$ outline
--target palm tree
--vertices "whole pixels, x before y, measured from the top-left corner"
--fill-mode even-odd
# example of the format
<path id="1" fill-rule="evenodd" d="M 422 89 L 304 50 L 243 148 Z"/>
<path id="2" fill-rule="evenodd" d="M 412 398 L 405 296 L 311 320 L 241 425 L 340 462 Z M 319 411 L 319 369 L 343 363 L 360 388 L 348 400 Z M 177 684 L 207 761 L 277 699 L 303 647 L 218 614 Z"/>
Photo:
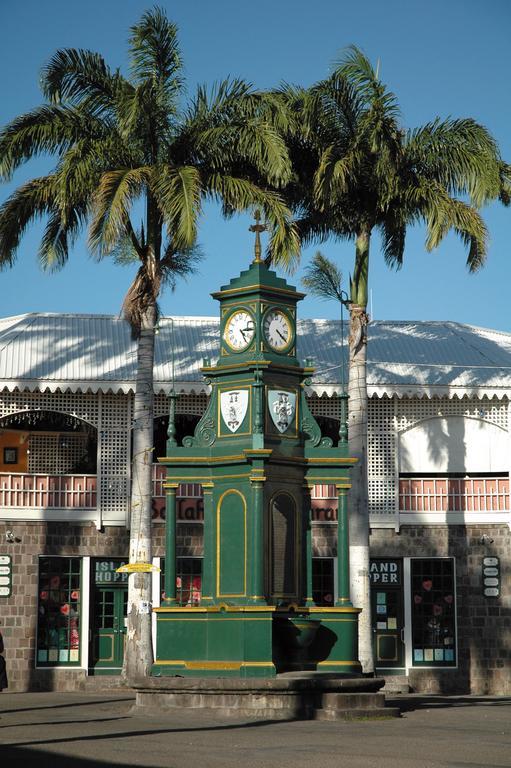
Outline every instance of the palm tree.
<path id="1" fill-rule="evenodd" d="M 131 65 L 130 78 L 110 69 L 101 55 L 85 50 L 58 50 L 43 71 L 41 82 L 45 103 L 12 121 L 0 133 L 0 176 L 7 180 L 21 164 L 41 153 L 57 158 L 52 172 L 21 185 L 0 208 L 0 260 L 3 265 L 13 264 L 23 233 L 32 221 L 40 217 L 48 218 L 38 254 L 44 268 L 57 269 L 64 265 L 77 234 L 87 224 L 90 251 L 99 259 L 127 249 L 139 259 L 139 269 L 122 306 L 138 343 L 136 389 L 134 406 L 130 562 L 143 564 L 151 562 L 151 473 L 153 442 L 153 379 L 154 333 L 158 315 L 157 302 L 163 283 L 186 270 L 194 253 L 198 223 L 204 199 L 220 201 L 225 215 L 257 206 L 263 210 L 272 231 L 271 248 L 283 259 L 298 252 L 299 242 L 289 213 L 275 189 L 290 177 L 290 163 L 284 143 L 275 126 L 279 119 L 279 106 L 240 80 L 224 81 L 209 93 L 200 86 L 193 99 L 183 105 L 184 85 L 177 30 L 160 9 L 154 7 L 132 27 L 129 42 Z M 151 664 L 150 573 L 130 574 L 128 626 L 125 671 L 128 679 L 148 674 Z M 137 228 L 133 218 L 140 215 L 143 223 Z"/>
<path id="2" fill-rule="evenodd" d="M 296 171 L 293 181 L 286 190 L 288 201 L 297 214 L 297 225 L 304 243 L 324 240 L 328 237 L 354 239 L 355 257 L 350 289 L 349 384 L 349 453 L 358 459 L 353 475 L 353 486 L 350 497 L 351 580 L 353 604 L 363 608 L 360 624 L 360 658 L 366 673 L 374 670 L 371 636 L 369 581 L 369 528 L 367 478 L 367 397 L 366 390 L 367 310 L 370 244 L 375 229 L 381 234 L 383 256 L 389 266 L 398 268 L 402 266 L 407 226 L 424 223 L 427 231 L 426 246 L 427 251 L 436 248 L 450 229 L 457 233 L 468 250 L 467 266 L 473 272 L 483 265 L 486 256 L 487 230 L 478 210 L 488 201 L 498 197 L 506 205 L 510 200 L 510 167 L 501 160 L 497 145 L 487 130 L 472 119 L 436 119 L 417 129 L 406 131 L 401 128 L 396 97 L 382 82 L 364 54 L 355 47 L 350 47 L 329 78 L 307 90 L 286 86 L 281 93 L 294 114 L 299 130 L 288 138 Z"/>

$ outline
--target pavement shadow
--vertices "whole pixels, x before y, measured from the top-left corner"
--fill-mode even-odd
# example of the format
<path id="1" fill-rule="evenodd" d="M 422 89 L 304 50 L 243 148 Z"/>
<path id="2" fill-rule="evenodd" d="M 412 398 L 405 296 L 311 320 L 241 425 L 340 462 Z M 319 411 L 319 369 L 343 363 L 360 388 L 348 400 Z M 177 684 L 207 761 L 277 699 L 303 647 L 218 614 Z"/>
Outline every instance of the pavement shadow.
<path id="1" fill-rule="evenodd" d="M 502 706 L 511 704 L 511 697 L 461 696 L 433 695 L 429 696 L 425 695 L 413 696 L 400 695 L 399 697 L 393 697 L 391 702 L 393 706 L 398 706 L 402 713 L 408 711 L 449 708 L 481 706 Z"/>
<path id="2" fill-rule="evenodd" d="M 111 761 L 95 760 L 66 755 L 39 751 L 16 746 L 1 746 L 1 765 L 7 768 L 55 768 L 88 768 L 100 768 L 106 766 L 112 767 Z M 115 768 L 132 768 L 132 763 L 121 763 L 115 762 Z M 146 766 L 139 766 L 139 768 L 152 768 L 148 765 Z"/>
<path id="3" fill-rule="evenodd" d="M 0 712 L 3 714 L 14 714 L 22 712 L 26 712 L 42 710 L 69 709 L 79 707 L 117 703 L 135 701 L 135 696 L 126 696 L 121 698 L 103 699 L 96 700 L 93 698 L 83 701 L 73 701 L 60 704 L 56 704 L 52 702 L 39 706 L 24 707 L 8 709 L 1 708 Z"/>
<path id="4" fill-rule="evenodd" d="M 63 725 L 88 724 L 99 722 L 102 723 L 130 719 L 129 715 L 122 716 L 106 717 L 69 720 L 62 720 L 54 721 L 56 720 L 44 721 L 26 722 L 3 724 L 0 721 L 0 729 L 26 728 L 31 726 L 36 727 L 44 726 L 45 725 L 54 726 L 58 723 L 59 726 Z"/>
<path id="5" fill-rule="evenodd" d="M 66 736 L 61 738 L 35 739 L 10 745 L 2 746 L 1 758 L 5 748 L 47 746 L 59 744 L 68 744 L 87 741 L 116 741 L 126 738 L 140 737 L 161 734 L 205 732 L 211 731 L 216 732 L 221 731 L 262 727 L 272 725 L 293 722 L 302 718 L 291 718 L 284 720 L 256 720 L 248 722 L 243 722 L 203 726 L 197 725 L 190 727 L 160 728 L 151 728 L 113 732 L 80 736 Z M 3 768 L 4 762 L 0 763 Z"/>

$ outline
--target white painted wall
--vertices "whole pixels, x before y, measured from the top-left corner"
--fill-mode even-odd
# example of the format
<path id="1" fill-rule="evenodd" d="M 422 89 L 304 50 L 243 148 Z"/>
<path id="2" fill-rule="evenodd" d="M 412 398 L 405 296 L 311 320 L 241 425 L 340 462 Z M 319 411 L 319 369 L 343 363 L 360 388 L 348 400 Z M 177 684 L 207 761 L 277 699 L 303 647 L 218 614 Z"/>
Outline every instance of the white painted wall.
<path id="1" fill-rule="evenodd" d="M 399 435 L 398 445 L 399 457 L 399 472 L 442 472 L 509 472 L 511 446 L 509 433 L 501 428 L 484 420 L 457 416 L 433 418 L 423 421 Z"/>

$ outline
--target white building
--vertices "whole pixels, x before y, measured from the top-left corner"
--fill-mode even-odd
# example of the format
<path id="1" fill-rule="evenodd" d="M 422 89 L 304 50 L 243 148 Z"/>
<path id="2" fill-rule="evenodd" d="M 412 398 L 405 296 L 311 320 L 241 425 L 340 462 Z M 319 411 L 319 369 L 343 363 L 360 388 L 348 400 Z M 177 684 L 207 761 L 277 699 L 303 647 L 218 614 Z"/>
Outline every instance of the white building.
<path id="1" fill-rule="evenodd" d="M 368 461 L 375 649 L 380 673 L 406 675 L 415 690 L 511 693 L 511 514 L 509 496 L 510 447 L 511 335 L 450 322 L 373 322 L 370 327 L 368 354 L 369 454 Z M 0 319 L 0 608 L 12 688 L 77 687 L 89 674 L 116 673 L 122 660 L 126 583 L 114 569 L 126 559 L 128 546 L 131 427 L 136 355 L 128 326 L 121 319 L 103 316 L 34 314 Z M 164 454 L 169 393 L 174 385 L 178 394 L 178 436 L 191 433 L 207 402 L 208 388 L 199 371 L 204 357 L 215 361 L 219 343 L 217 318 L 163 318 L 157 338 L 155 373 L 155 457 Z M 309 393 L 310 407 L 327 434 L 338 433 L 341 347 L 338 321 L 306 320 L 299 323 L 298 357 L 313 359 L 316 371 Z M 178 527 L 180 582 L 183 602 L 200 600 L 202 529 L 201 487 L 182 487 Z M 315 597 L 319 602 L 333 600 L 336 509 L 328 486 L 315 488 L 312 501 Z M 164 555 L 162 470 L 154 463 L 154 535 L 157 563 Z M 155 576 L 153 604 L 159 604 L 160 582 Z"/>

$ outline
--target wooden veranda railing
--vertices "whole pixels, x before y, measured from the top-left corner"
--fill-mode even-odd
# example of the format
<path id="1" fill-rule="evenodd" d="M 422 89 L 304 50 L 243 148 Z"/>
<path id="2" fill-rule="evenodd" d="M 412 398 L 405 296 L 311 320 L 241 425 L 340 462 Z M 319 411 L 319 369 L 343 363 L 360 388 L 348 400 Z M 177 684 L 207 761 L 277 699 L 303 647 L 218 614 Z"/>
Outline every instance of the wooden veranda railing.
<path id="1" fill-rule="evenodd" d="M 52 475 L 48 474 L 0 473 L 0 507 L 52 508 L 57 509 L 95 509 L 97 504 L 97 475 L 81 474 Z"/>
<path id="2" fill-rule="evenodd" d="M 509 477 L 431 478 L 418 478 L 408 477 L 399 479 L 399 510 L 401 514 L 420 512 L 504 512 L 510 510 L 509 485 Z"/>

